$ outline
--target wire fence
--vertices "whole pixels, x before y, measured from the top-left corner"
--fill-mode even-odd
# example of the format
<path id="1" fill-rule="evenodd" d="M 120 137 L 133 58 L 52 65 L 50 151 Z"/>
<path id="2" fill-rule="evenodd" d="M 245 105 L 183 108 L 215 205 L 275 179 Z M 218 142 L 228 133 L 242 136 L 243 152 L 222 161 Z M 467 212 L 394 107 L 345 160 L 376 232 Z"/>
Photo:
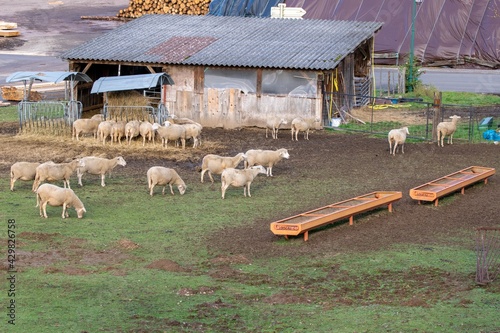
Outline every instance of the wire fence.
<path id="1" fill-rule="evenodd" d="M 355 131 L 379 135 L 387 135 L 391 129 L 407 126 L 410 133 L 408 137 L 416 140 L 433 141 L 437 140 L 435 129 L 438 122 L 451 121 L 450 117 L 454 115 L 460 116 L 453 138 L 453 142 L 484 142 L 489 141 L 482 136 L 487 130 L 500 130 L 500 105 L 484 106 L 442 104 L 440 109 L 436 110 L 432 104 L 418 99 L 398 99 L 363 96 L 369 101 L 366 105 L 359 107 L 351 107 L 344 101 L 352 101 L 355 95 L 332 93 L 334 94 L 326 94 L 323 113 L 323 124 L 347 131 Z"/>

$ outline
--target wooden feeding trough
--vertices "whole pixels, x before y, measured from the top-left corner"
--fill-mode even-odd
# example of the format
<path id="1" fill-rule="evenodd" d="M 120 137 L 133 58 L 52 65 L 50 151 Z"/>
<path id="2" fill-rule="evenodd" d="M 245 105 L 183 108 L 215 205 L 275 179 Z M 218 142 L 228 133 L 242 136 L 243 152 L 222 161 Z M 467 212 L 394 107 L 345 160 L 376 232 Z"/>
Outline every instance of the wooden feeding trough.
<path id="1" fill-rule="evenodd" d="M 386 191 L 380 191 L 367 194 L 312 210 L 304 213 L 293 216 L 271 223 L 270 228 L 275 235 L 282 235 L 286 238 L 304 233 L 304 241 L 308 241 L 308 234 L 309 230 L 343 219 L 349 218 L 349 224 L 353 225 L 353 215 L 365 212 L 388 204 L 388 211 L 392 213 L 392 203 L 402 198 L 402 192 Z"/>
<path id="2" fill-rule="evenodd" d="M 411 189 L 409 193 L 411 198 L 415 200 L 418 200 L 419 204 L 423 201 L 434 201 L 436 207 L 438 204 L 439 198 L 451 193 L 461 190 L 463 195 L 465 187 L 483 180 L 486 185 L 488 178 L 495 173 L 495 168 L 491 168 L 476 166 L 472 166 L 456 172 Z"/>

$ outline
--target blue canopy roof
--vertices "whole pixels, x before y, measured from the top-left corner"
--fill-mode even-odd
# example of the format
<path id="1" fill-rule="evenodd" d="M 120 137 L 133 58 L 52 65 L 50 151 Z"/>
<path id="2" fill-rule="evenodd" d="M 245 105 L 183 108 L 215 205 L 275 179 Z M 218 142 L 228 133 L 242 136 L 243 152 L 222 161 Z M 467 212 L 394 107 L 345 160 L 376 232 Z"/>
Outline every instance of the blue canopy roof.
<path id="1" fill-rule="evenodd" d="M 174 82 L 168 74 L 164 73 L 156 73 L 154 74 L 146 74 L 132 75 L 108 77 L 102 77 L 95 81 L 92 88 L 91 93 L 100 93 L 114 91 L 121 91 L 139 89 L 149 89 L 168 84 L 173 86 Z"/>
<path id="2" fill-rule="evenodd" d="M 58 83 L 62 81 L 75 81 L 92 82 L 92 79 L 87 75 L 83 73 L 79 72 L 69 72 L 57 71 L 55 72 L 16 72 L 12 74 L 6 78 L 6 82 L 30 81 L 33 80 L 49 82 Z"/>

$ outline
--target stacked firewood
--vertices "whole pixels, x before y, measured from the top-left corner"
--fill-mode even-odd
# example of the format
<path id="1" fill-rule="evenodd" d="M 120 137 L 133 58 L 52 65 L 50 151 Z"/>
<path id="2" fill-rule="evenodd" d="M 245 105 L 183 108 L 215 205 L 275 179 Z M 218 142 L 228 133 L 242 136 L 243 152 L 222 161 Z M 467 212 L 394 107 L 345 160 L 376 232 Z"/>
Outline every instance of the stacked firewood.
<path id="1" fill-rule="evenodd" d="M 120 10 L 117 16 L 124 18 L 136 18 L 146 14 L 170 14 L 193 15 L 204 15 L 208 13 L 209 7 L 211 0 L 130 0 L 128 8 Z"/>

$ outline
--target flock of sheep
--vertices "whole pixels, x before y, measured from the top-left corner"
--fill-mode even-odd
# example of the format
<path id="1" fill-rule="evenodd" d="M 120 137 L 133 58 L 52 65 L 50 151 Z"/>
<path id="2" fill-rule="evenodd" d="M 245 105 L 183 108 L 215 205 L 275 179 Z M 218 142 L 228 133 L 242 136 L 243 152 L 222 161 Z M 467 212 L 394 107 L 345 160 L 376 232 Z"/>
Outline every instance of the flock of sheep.
<path id="1" fill-rule="evenodd" d="M 51 161 L 43 163 L 20 162 L 14 163 L 11 167 L 10 190 L 14 191 L 14 185 L 17 180 L 33 181 L 32 191 L 36 193 L 40 216 L 47 218 L 46 206 L 63 206 L 62 218 L 68 217 L 67 207 L 75 208 L 78 218 L 82 218 L 86 210 L 83 204 L 70 187 L 70 178 L 76 170 L 79 185 L 83 187 L 82 178 L 85 173 L 101 176 L 101 186 L 105 186 L 105 175 L 113 170 L 117 165 L 126 166 L 126 161 L 120 156 L 110 159 L 93 156 L 88 156 L 65 163 L 55 163 Z M 80 119 L 74 122 L 72 137 L 78 140 L 81 134 L 91 134 L 105 143 L 109 136 L 112 142 L 120 143 L 123 136 L 129 144 L 132 139 L 141 135 L 145 146 L 146 140 L 154 142 L 156 134 L 161 138 L 163 146 L 167 147 L 169 139 L 177 144 L 180 140 L 183 150 L 187 139 L 193 139 L 193 147 L 200 147 L 202 125 L 186 118 L 181 119 L 173 117 L 162 126 L 156 123 L 133 121 L 129 122 L 109 121 L 103 120 L 101 114 L 88 119 Z M 290 156 L 286 148 L 274 150 L 260 150 L 252 149 L 231 157 L 208 154 L 204 156 L 201 166 L 201 182 L 204 183 L 204 176 L 206 172 L 213 184 L 213 174 L 220 175 L 221 179 L 222 200 L 229 186 L 244 188 L 244 196 L 251 196 L 250 187 L 252 182 L 258 174 L 273 176 L 272 171 L 274 165 L 283 159 L 288 159 Z M 154 165 L 147 172 L 147 180 L 149 192 L 152 197 L 155 185 L 163 186 L 162 194 L 165 194 L 165 189 L 168 184 L 172 194 L 175 185 L 182 196 L 188 187 L 179 175 L 174 169 Z M 399 144 L 404 154 L 404 143 L 409 132 L 407 126 L 389 131 L 388 137 L 390 154 L 395 155 Z M 291 121 L 292 140 L 298 140 L 299 131 L 304 132 L 304 139 L 308 140 L 309 131 L 319 119 L 309 119 L 297 118 Z M 454 115 L 451 122 L 442 122 L 437 125 L 438 145 L 443 146 L 444 138 L 448 135 L 448 144 L 452 144 L 452 139 L 459 116 Z M 284 119 L 274 118 L 266 124 L 266 138 L 271 129 L 273 139 L 277 139 L 279 128 L 288 122 Z M 47 183 L 40 185 L 44 181 L 59 181 L 63 181 L 64 188 Z M 244 165 L 243 169 L 236 168 L 242 161 Z"/>
<path id="2" fill-rule="evenodd" d="M 448 136 L 448 144 L 452 144 L 453 135 L 456 130 L 458 120 L 462 117 L 455 115 L 449 117 L 453 120 L 450 122 L 440 122 L 437 126 L 437 132 L 438 146 L 444 147 L 444 138 Z M 388 134 L 389 150 L 390 154 L 395 155 L 398 145 L 401 145 L 401 150 L 404 155 L 404 145 L 406 138 L 409 133 L 408 127 L 401 127 L 403 128 L 395 129 L 391 130 Z"/>

